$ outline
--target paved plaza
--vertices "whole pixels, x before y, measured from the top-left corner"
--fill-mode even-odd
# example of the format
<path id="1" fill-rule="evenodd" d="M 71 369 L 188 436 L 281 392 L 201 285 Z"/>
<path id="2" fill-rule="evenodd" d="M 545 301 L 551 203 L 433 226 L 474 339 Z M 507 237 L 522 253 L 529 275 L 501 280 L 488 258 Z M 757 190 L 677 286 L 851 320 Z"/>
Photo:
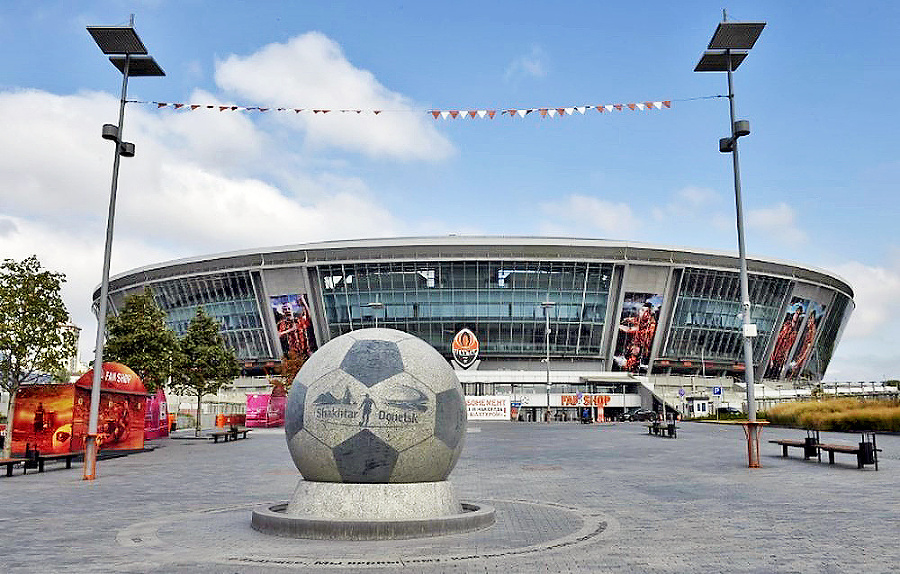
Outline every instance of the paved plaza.
<path id="1" fill-rule="evenodd" d="M 681 422 L 677 440 L 649 436 L 642 423 L 595 424 L 470 422 L 463 454 L 451 478 L 461 501 L 492 505 L 497 511 L 497 524 L 480 532 L 436 538 L 382 542 L 336 542 L 284 539 L 263 535 L 250 528 L 251 509 L 288 500 L 299 477 L 288 455 L 282 429 L 256 429 L 247 440 L 224 443 L 176 439 L 153 440 L 154 451 L 99 462 L 97 481 L 81 481 L 82 468 L 53 463 L 43 474 L 0 476 L 0 570 L 7 572 L 355 572 L 644 572 L 873 573 L 900 572 L 900 435 L 878 435 L 879 469 L 857 470 L 855 456 L 836 454 L 836 465 L 802 460 L 800 449 L 792 449 L 790 458 L 781 458 L 781 448 L 765 441 L 775 438 L 803 438 L 803 431 L 768 427 L 762 433 L 761 469 L 748 469 L 745 436 L 740 426 Z M 822 433 L 823 442 L 857 442 L 856 434 Z"/>

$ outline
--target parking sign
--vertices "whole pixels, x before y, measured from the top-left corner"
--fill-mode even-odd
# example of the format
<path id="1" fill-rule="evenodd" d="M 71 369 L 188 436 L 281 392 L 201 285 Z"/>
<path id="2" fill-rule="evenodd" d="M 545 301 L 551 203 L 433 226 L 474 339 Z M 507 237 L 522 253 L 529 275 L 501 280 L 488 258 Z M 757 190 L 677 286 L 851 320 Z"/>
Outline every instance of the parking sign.
<path id="1" fill-rule="evenodd" d="M 720 386 L 716 386 L 712 388 L 713 392 L 713 395 L 716 396 L 721 396 L 722 394 L 722 387 Z"/>

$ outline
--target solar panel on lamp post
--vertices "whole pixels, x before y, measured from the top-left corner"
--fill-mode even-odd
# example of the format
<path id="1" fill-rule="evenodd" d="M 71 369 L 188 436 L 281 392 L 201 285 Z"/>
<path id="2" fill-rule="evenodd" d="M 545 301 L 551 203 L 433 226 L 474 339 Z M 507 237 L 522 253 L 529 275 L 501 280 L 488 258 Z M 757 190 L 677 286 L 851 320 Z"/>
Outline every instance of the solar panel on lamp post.
<path id="1" fill-rule="evenodd" d="M 132 15 L 129 26 L 88 26 L 87 30 L 104 54 L 111 54 L 110 61 L 121 72 L 123 77 L 119 107 L 118 125 L 105 124 L 102 129 L 102 137 L 115 142 L 114 156 L 107 225 L 96 337 L 88 430 L 85 444 L 84 467 L 84 480 L 96 479 L 96 463 L 99 446 L 98 422 L 106 320 L 110 264 L 120 157 L 134 157 L 134 144 L 122 140 L 128 77 L 165 76 L 164 72 L 151 56 L 147 56 L 147 50 L 134 29 Z"/>
<path id="2" fill-rule="evenodd" d="M 719 146 L 720 152 L 732 154 L 740 273 L 741 311 L 743 338 L 744 372 L 748 413 L 748 423 L 745 428 L 747 434 L 749 468 L 759 467 L 758 439 L 759 429 L 756 419 L 756 409 L 754 393 L 754 374 L 752 341 L 756 334 L 756 326 L 751 320 L 751 304 L 749 298 L 748 277 L 745 247 L 738 144 L 738 139 L 750 133 L 749 122 L 735 119 L 735 101 L 733 85 L 733 73 L 744 60 L 765 26 L 766 22 L 728 22 L 726 16 L 718 26 L 706 50 L 696 66 L 694 72 L 727 72 L 731 130 L 731 137 L 720 139 Z"/>

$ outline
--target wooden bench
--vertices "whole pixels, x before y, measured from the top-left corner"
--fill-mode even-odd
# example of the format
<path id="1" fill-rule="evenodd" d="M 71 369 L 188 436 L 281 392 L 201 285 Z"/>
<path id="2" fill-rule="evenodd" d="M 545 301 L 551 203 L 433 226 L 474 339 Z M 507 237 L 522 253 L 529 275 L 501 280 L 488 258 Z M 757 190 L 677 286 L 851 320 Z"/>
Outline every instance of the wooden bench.
<path id="1" fill-rule="evenodd" d="M 862 469 L 866 465 L 873 464 L 878 471 L 877 453 L 881 451 L 876 445 L 874 432 L 861 432 L 861 439 L 858 445 L 836 444 L 828 444 L 820 443 L 819 431 L 807 430 L 807 437 L 804 441 L 787 439 L 769 440 L 770 443 L 782 445 L 782 456 L 787 457 L 787 448 L 792 447 L 804 448 L 804 460 L 814 457 L 821 463 L 821 450 L 829 453 L 829 464 L 834 464 L 834 453 L 838 452 L 857 455 L 858 468 Z"/>
<path id="2" fill-rule="evenodd" d="M 877 454 L 882 449 L 878 449 L 875 442 L 875 432 L 870 433 L 861 433 L 861 439 L 858 445 L 832 444 L 818 444 L 818 448 L 829 453 L 829 464 L 834 464 L 834 453 L 838 452 L 857 455 L 857 469 L 863 469 L 866 464 L 874 464 L 876 472 L 878 469 L 878 459 Z M 872 440 L 865 440 L 868 438 Z"/>
<path id="3" fill-rule="evenodd" d="M 49 461 L 65 460 L 67 469 L 71 469 L 71 463 L 74 458 L 82 455 L 82 452 L 55 453 L 47 454 L 43 454 L 37 449 L 33 449 L 30 445 L 26 445 L 26 450 L 24 455 L 26 472 L 30 468 L 37 468 L 40 473 L 44 472 L 45 463 Z"/>
<path id="4" fill-rule="evenodd" d="M 39 454 L 35 457 L 37 462 L 38 472 L 44 472 L 44 466 L 46 462 L 65 460 L 67 469 L 70 469 L 74 458 L 84 454 L 80 452 L 68 452 L 70 453 L 46 454 Z"/>
<path id="5" fill-rule="evenodd" d="M 29 459 L 21 458 L 0 458 L 0 465 L 6 465 L 7 469 L 6 474 L 8 476 L 12 476 L 13 467 L 19 464 L 23 464 L 23 474 L 28 472 L 24 464 Z"/>
<path id="6" fill-rule="evenodd" d="M 215 431 L 209 434 L 212 438 L 214 443 L 218 443 L 219 439 L 222 438 L 224 443 L 230 440 L 238 440 L 238 438 L 246 438 L 251 429 L 240 427 L 234 427 L 227 430 Z"/>
<path id="7" fill-rule="evenodd" d="M 782 446 L 782 457 L 788 457 L 788 447 L 804 448 L 804 461 L 815 456 L 821 463 L 821 455 L 818 449 L 819 439 L 819 431 L 807 430 L 807 437 L 803 440 L 780 439 L 774 440 L 769 440 L 770 443 L 778 444 Z"/>
<path id="8" fill-rule="evenodd" d="M 646 425 L 648 429 L 648 434 L 662 437 L 677 438 L 677 428 L 674 422 L 664 423 L 659 421 L 655 421 L 650 424 Z"/>

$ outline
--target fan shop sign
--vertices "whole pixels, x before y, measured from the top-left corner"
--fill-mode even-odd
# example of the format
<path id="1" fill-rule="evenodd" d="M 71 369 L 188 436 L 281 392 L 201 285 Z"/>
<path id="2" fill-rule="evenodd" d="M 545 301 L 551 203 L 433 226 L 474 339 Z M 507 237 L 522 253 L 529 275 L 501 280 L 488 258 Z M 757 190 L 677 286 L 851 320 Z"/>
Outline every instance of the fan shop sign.
<path id="1" fill-rule="evenodd" d="M 605 407 L 610 401 L 612 396 L 606 395 L 581 395 L 575 394 L 567 395 L 565 394 L 560 396 L 560 402 L 561 406 L 572 406 Z"/>
<path id="2" fill-rule="evenodd" d="M 468 420 L 510 420 L 511 416 L 510 407 L 510 398 L 507 396 L 465 396 Z"/>

